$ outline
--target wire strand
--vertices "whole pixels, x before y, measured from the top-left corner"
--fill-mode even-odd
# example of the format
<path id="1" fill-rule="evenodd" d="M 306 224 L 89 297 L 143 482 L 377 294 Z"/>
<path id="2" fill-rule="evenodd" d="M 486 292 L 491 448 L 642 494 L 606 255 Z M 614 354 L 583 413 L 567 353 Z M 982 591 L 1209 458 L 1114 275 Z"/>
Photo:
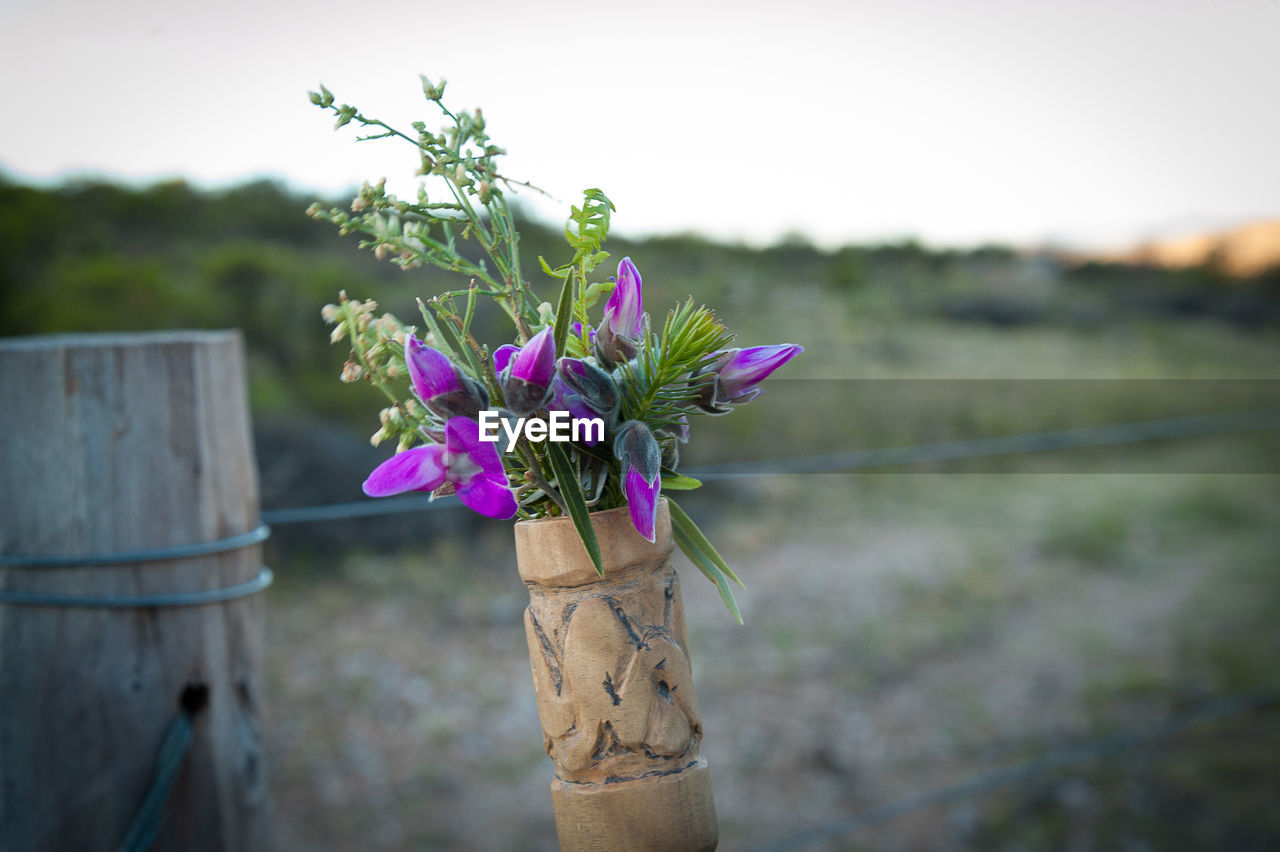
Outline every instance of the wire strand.
<path id="1" fill-rule="evenodd" d="M 706 482 L 776 474 L 840 473 L 878 467 L 901 466 L 1004 455 L 1028 454 L 1076 448 L 1131 444 L 1145 441 L 1258 431 L 1280 427 L 1280 408 L 1274 408 L 1172 418 L 991 437 L 759 461 L 712 464 L 681 472 Z M 459 508 L 462 504 L 454 497 L 431 500 L 423 495 L 313 506 L 264 510 L 261 518 L 270 525 L 336 520 L 422 510 Z"/>
<path id="2" fill-rule="evenodd" d="M 1211 700 L 1184 714 L 1178 715 L 1151 729 L 1115 733 L 1084 743 L 1050 752 L 1022 763 L 978 774 L 958 783 L 906 796 L 793 834 L 768 844 L 751 848 L 750 852 L 787 852 L 845 836 L 857 830 L 890 822 L 917 811 L 985 794 L 1016 783 L 1036 780 L 1057 769 L 1078 764 L 1090 759 L 1107 757 L 1179 734 L 1193 727 L 1243 714 L 1280 701 L 1280 687 L 1267 687 L 1253 692 Z"/>

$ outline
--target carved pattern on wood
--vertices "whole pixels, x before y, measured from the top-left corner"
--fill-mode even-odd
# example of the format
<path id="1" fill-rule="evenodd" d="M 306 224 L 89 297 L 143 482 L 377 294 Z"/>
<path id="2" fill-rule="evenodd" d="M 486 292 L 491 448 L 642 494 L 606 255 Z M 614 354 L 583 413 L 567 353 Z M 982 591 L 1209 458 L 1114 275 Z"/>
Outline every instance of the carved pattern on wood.
<path id="1" fill-rule="evenodd" d="M 561 780 L 572 782 L 609 782 L 680 772 L 698 762 L 702 729 L 686 646 L 685 623 L 677 576 L 670 565 L 669 552 L 658 561 L 629 570 L 619 577 L 577 588 L 547 588 L 530 583 L 531 601 L 525 619 L 532 668 L 547 751 Z"/>

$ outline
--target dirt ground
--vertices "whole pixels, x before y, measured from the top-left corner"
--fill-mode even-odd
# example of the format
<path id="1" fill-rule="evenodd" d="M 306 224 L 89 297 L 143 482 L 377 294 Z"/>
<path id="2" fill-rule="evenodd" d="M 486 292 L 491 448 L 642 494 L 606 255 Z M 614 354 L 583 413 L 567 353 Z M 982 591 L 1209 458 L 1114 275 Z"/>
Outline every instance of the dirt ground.
<path id="1" fill-rule="evenodd" d="M 771 476 L 684 501 L 749 587 L 738 594 L 747 626 L 735 625 L 709 584 L 677 553 L 688 613 L 691 646 L 722 835 L 721 848 L 932 849 L 1039 848 L 1205 848 L 1194 841 L 1237 837 L 1237 848 L 1265 848 L 1280 830 L 1248 805 L 1280 781 L 1280 749 L 1261 757 L 1256 744 L 1277 731 L 1275 708 L 1227 721 L 1176 744 L 1050 773 L 1038 781 L 806 844 L 803 833 L 873 806 L 1112 732 L 1149 727 L 1205 698 L 1267 684 L 1277 649 L 1278 476 L 1214 475 L 961 475 Z M 286 565 L 268 601 L 269 732 L 277 846 L 283 849 L 556 849 L 548 788 L 552 767 L 543 750 L 521 621 L 527 594 L 516 576 L 508 528 L 497 523 L 477 540 L 442 539 L 423 554 L 348 558 L 340 571 L 316 574 Z M 1240 736 L 1256 745 L 1219 771 Z M 1179 815 L 1196 813 L 1197 832 L 1177 831 Z"/>

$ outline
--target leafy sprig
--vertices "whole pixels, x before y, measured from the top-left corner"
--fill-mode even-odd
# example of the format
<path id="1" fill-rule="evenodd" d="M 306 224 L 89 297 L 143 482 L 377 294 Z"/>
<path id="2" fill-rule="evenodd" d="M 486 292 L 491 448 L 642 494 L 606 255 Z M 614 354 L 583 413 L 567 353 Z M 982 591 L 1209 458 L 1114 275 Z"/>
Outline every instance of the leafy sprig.
<path id="1" fill-rule="evenodd" d="M 479 298 L 492 298 L 513 321 L 515 344 L 524 345 L 549 328 L 554 355 L 582 359 L 614 395 L 608 406 L 611 435 L 601 444 L 537 442 L 522 437 L 500 454 L 517 517 L 564 516 L 571 518 L 598 572 L 604 570 L 589 512 L 628 505 L 623 486 L 627 466 L 640 465 L 651 488 L 661 452 L 661 491 L 695 490 L 701 483 L 677 472 L 677 444 L 686 438 L 689 418 L 706 411 L 721 389 L 715 369 L 733 338 L 710 309 L 689 300 L 672 308 L 656 333 L 641 313 L 638 271 L 626 260 L 628 290 L 617 295 L 613 280 L 593 280 L 609 253 L 603 249 L 616 207 L 600 188 L 586 189 L 581 206 L 572 206 L 564 234 L 571 258 L 556 267 L 539 256 L 540 269 L 560 286 L 555 305 L 540 301 L 521 271 L 519 236 L 507 193 L 516 187 L 542 191 L 501 172 L 498 161 L 507 151 L 493 142 L 481 111 L 455 111 L 443 103 L 445 83 L 422 78 L 423 95 L 444 121 L 438 130 L 418 120 L 408 133 L 337 100 L 325 86 L 309 95 L 315 105 L 333 114 L 337 128 L 355 125 L 366 130 L 357 140 L 398 139 L 416 148 L 422 181 L 415 200 L 403 200 L 387 192 L 385 179 L 363 185 L 348 209 L 311 205 L 309 216 L 335 224 L 342 234 L 361 233 L 361 246 L 407 270 L 430 264 L 467 279 L 468 284 L 417 302 L 425 331 L 422 341 L 467 375 L 473 397 L 486 396 L 494 409 L 505 407 L 504 387 L 517 399 L 526 393 L 495 372 L 493 353 L 471 330 Z M 333 326 L 332 341 L 349 340 L 352 354 L 342 370 L 343 381 L 368 381 L 389 399 L 371 442 L 395 441 L 400 451 L 443 441 L 447 414 L 424 395 L 419 401 L 409 389 L 405 347 L 418 330 L 387 313 L 377 317 L 375 302 L 349 299 L 343 292 L 337 304 L 325 306 L 323 316 Z M 742 620 L 728 583 L 740 581 L 685 512 L 669 498 L 675 541 L 715 585 L 735 619 Z M 611 307 L 607 338 L 593 339 L 592 308 L 612 292 Z M 642 437 L 641 450 L 617 448 Z M 530 352 L 545 352 L 546 334 Z"/>

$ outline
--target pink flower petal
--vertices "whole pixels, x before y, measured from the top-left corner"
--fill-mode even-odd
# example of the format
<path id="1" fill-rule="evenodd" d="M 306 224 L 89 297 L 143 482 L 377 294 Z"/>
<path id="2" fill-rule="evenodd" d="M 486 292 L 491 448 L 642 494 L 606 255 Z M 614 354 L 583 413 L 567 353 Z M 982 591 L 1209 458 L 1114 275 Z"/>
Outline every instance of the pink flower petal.
<path id="1" fill-rule="evenodd" d="M 372 497 L 382 497 L 413 491 L 433 491 L 445 482 L 446 477 L 443 459 L 445 448 L 439 445 L 431 445 L 407 450 L 392 457 L 378 466 L 363 483 L 363 492 Z"/>
<path id="2" fill-rule="evenodd" d="M 736 398 L 744 394 L 766 378 L 796 355 L 804 351 L 802 346 L 791 344 L 781 344 L 754 347 L 738 350 L 730 350 L 725 354 L 730 356 L 728 362 L 719 369 L 719 379 L 721 387 L 720 399 L 724 400 Z"/>
<path id="3" fill-rule="evenodd" d="M 450 455 L 466 455 L 474 465 L 479 467 L 484 477 L 494 481 L 506 482 L 506 474 L 498 450 L 498 442 L 484 442 L 479 439 L 480 428 L 478 422 L 466 417 L 452 417 L 446 425 L 446 445 Z M 449 478 L 458 481 L 456 475 Z"/>
<path id="4" fill-rule="evenodd" d="M 620 262 L 615 287 L 605 306 L 603 318 L 613 332 L 635 340 L 639 338 L 643 330 L 642 316 L 643 312 L 642 279 L 633 262 L 627 257 Z"/>
<path id="5" fill-rule="evenodd" d="M 555 370 L 555 345 L 552 327 L 548 326 L 529 340 L 527 344 L 516 353 L 511 364 L 511 376 L 521 379 L 544 388 L 550 384 Z"/>
<path id="6" fill-rule="evenodd" d="M 424 344 L 411 335 L 405 335 L 405 360 L 412 386 L 417 394 L 424 402 L 437 396 L 459 390 L 462 386 L 458 378 L 454 365 L 446 355 Z"/>
<path id="7" fill-rule="evenodd" d="M 504 484 L 500 484 L 484 476 L 476 476 L 469 481 L 458 485 L 456 493 L 460 501 L 470 509 L 486 516 L 499 519 L 507 519 L 513 517 L 517 510 L 517 502 L 510 488 Z"/>
<path id="8" fill-rule="evenodd" d="M 660 477 L 655 476 L 652 483 L 647 483 L 636 468 L 629 468 L 625 478 L 624 489 L 627 499 L 631 519 L 637 531 L 649 541 L 654 543 L 656 536 L 656 503 L 660 489 Z"/>
<path id="9" fill-rule="evenodd" d="M 521 349 L 513 344 L 504 344 L 494 351 L 493 358 L 496 373 L 501 374 L 506 368 L 511 360 Z"/>

